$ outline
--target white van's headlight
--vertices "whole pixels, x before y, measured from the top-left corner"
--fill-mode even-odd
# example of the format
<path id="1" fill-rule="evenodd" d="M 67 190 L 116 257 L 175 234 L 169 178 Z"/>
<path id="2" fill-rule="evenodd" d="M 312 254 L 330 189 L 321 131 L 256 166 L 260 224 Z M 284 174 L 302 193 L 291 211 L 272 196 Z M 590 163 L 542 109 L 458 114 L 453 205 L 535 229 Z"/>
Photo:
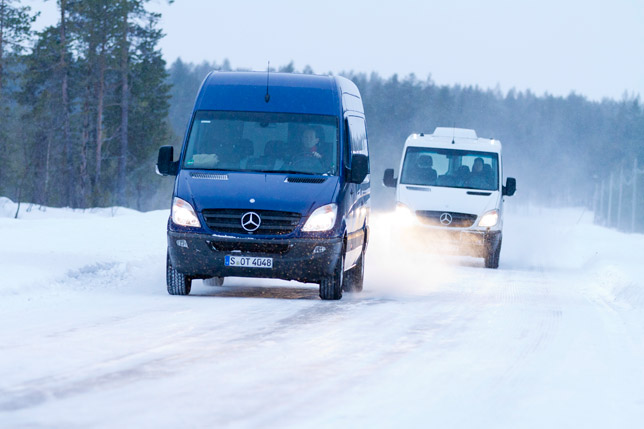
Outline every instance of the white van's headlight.
<path id="1" fill-rule="evenodd" d="M 182 199 L 175 197 L 173 203 L 171 213 L 172 222 L 178 225 L 190 227 L 197 227 L 197 228 L 201 226 L 199 221 L 192 206 L 187 202 Z"/>
<path id="2" fill-rule="evenodd" d="M 408 225 L 413 223 L 416 221 L 416 217 L 410 208 L 406 205 L 402 203 L 398 202 L 396 205 L 395 217 L 397 222 L 401 225 Z"/>
<path id="3" fill-rule="evenodd" d="M 308 232 L 319 231 L 327 231 L 333 228 L 335 224 L 337 213 L 337 205 L 333 203 L 318 208 L 312 213 L 302 229 L 302 231 Z"/>
<path id="4" fill-rule="evenodd" d="M 484 214 L 481 218 L 479 222 L 479 226 L 482 227 L 492 227 L 496 225 L 498 221 L 499 216 L 498 214 L 498 210 L 495 209 Z"/>

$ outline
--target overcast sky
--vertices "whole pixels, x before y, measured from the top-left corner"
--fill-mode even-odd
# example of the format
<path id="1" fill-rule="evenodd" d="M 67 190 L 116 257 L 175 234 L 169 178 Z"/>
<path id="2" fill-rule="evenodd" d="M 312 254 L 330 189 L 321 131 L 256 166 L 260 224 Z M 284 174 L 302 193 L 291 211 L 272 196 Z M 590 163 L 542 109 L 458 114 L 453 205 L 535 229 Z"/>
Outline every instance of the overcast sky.
<path id="1" fill-rule="evenodd" d="M 167 61 L 171 63 L 178 57 L 189 62 L 215 61 L 220 64 L 227 57 L 233 66 L 264 70 L 268 60 L 274 67 L 293 61 L 298 70 L 309 64 L 316 73 L 349 71 L 376 72 L 385 77 L 397 73 L 402 76 L 412 73 L 424 80 L 430 75 L 437 84 L 479 85 L 484 88 L 499 86 L 504 92 L 512 88 L 520 90 L 530 89 L 540 95 L 546 92 L 557 95 L 566 95 L 573 91 L 596 100 L 606 97 L 621 99 L 625 91 L 631 94 L 644 94 L 644 0 L 458 0 L 442 1 L 400 0 L 383 3 L 371 0 L 327 0 L 316 2 L 297 0 L 235 0 L 225 1 L 203 0 L 176 0 L 171 6 L 162 0 L 151 0 L 149 7 L 164 14 L 161 25 L 166 35 L 160 46 Z M 56 23 L 55 1 L 22 0 L 43 13 L 38 26 Z"/>

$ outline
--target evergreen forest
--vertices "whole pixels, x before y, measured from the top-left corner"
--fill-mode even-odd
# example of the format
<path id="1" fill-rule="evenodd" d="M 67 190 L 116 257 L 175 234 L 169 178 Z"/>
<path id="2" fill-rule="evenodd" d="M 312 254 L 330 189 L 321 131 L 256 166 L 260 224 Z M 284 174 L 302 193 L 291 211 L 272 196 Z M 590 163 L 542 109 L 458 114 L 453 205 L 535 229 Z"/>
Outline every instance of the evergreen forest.
<path id="1" fill-rule="evenodd" d="M 169 207 L 172 180 L 155 175 L 154 167 L 159 146 L 170 144 L 180 147 L 197 90 L 204 77 L 212 70 L 234 70 L 229 61 L 192 64 L 178 59 L 167 66 L 158 45 L 162 36 L 158 15 L 145 11 L 146 0 L 58 0 L 59 23 L 36 33 L 31 29 L 36 14 L 15 0 L 0 0 L 0 194 L 13 200 L 42 205 L 81 208 L 119 205 L 145 210 Z M 343 71 L 336 73 L 353 80 L 361 91 L 366 111 L 370 148 L 374 207 L 388 207 L 392 194 L 380 185 L 384 168 L 397 166 L 406 136 L 415 132 L 431 133 L 437 126 L 474 128 L 479 136 L 501 140 L 504 150 L 504 175 L 518 178 L 517 200 L 545 205 L 584 205 L 594 211 L 606 210 L 605 194 L 609 176 L 627 177 L 636 159 L 644 169 L 644 113 L 639 95 L 625 93 L 621 99 L 590 100 L 576 92 L 565 96 L 454 85 L 440 85 L 428 77 L 369 74 Z M 644 174 L 629 182 L 638 188 L 638 200 L 624 203 L 624 214 L 633 203 L 644 207 Z M 309 65 L 298 71 L 292 62 L 272 70 L 277 72 L 314 73 Z"/>

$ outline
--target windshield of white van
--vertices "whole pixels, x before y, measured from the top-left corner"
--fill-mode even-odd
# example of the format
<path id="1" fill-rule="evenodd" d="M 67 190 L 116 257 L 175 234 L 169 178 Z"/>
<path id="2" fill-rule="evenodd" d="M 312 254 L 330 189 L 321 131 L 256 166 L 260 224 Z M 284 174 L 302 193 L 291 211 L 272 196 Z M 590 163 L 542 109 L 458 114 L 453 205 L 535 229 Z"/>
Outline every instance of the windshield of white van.
<path id="1" fill-rule="evenodd" d="M 198 111 L 193 119 L 182 168 L 194 169 L 265 172 L 282 172 L 327 175 L 336 175 L 338 170 L 339 144 L 338 119 L 333 116 L 281 113 L 214 111 Z"/>
<path id="2" fill-rule="evenodd" d="M 401 184 L 419 185 L 462 188 L 484 190 L 498 190 L 499 182 L 498 153 L 459 150 L 416 147 L 407 147 L 400 180 Z"/>

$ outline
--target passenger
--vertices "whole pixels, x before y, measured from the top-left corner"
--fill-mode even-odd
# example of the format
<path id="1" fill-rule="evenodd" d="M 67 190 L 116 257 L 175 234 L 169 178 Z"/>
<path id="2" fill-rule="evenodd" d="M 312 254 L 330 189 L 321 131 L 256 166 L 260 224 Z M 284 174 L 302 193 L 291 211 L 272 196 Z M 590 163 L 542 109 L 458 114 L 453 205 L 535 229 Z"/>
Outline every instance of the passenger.
<path id="1" fill-rule="evenodd" d="M 232 146 L 232 151 L 230 158 L 232 163 L 231 168 L 237 169 L 238 168 L 245 168 L 248 160 L 252 158 L 254 151 L 254 143 L 249 139 L 240 139 L 237 143 Z"/>
<path id="2" fill-rule="evenodd" d="M 470 175 L 470 170 L 468 166 L 466 165 L 461 165 L 456 171 L 455 177 L 456 185 L 459 186 L 464 186 Z"/>
<path id="3" fill-rule="evenodd" d="M 482 172 L 483 166 L 484 163 L 482 158 L 478 157 L 474 160 L 474 162 L 472 168 L 472 174 L 478 174 Z"/>
<path id="4" fill-rule="evenodd" d="M 281 168 L 284 164 L 284 142 L 280 140 L 271 140 L 266 143 L 264 150 L 264 156 L 268 159 L 273 161 L 273 168 L 277 169 Z"/>
<path id="5" fill-rule="evenodd" d="M 485 163 L 483 166 L 483 173 L 484 179 L 486 183 L 486 189 L 487 189 L 491 190 L 496 188 L 495 183 L 495 176 L 491 166 L 489 164 Z"/>
<path id="6" fill-rule="evenodd" d="M 247 163 L 247 168 L 252 169 L 268 170 L 279 169 L 283 164 L 283 142 L 279 140 L 268 140 L 264 146 L 263 155 L 249 159 Z"/>
<path id="7" fill-rule="evenodd" d="M 474 160 L 471 173 L 465 183 L 465 187 L 484 189 L 488 187 L 488 179 L 486 176 L 484 169 L 484 162 L 482 158 L 478 157 Z"/>
<path id="8" fill-rule="evenodd" d="M 437 178 L 437 173 L 435 169 L 433 169 L 433 157 L 430 155 L 422 155 L 417 159 L 417 164 L 419 171 L 421 184 L 428 185 L 435 185 Z"/>

